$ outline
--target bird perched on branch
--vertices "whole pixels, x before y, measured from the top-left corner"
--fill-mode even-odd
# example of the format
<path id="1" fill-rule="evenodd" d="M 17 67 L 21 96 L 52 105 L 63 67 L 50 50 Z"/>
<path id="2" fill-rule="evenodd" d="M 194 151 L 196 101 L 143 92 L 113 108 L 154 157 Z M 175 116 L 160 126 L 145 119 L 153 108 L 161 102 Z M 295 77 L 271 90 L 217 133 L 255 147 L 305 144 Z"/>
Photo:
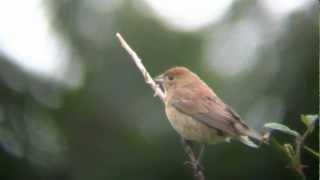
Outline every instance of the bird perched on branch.
<path id="1" fill-rule="evenodd" d="M 175 67 L 166 71 L 162 74 L 156 77 L 155 81 L 162 86 L 166 94 L 165 101 L 165 108 L 166 114 L 172 126 L 184 139 L 197 142 L 204 144 L 211 144 L 230 140 L 230 138 L 236 139 L 251 147 L 258 147 L 250 138 L 251 138 L 261 141 L 263 137 L 255 131 L 251 129 L 241 120 L 240 116 L 221 100 L 208 85 L 195 74 L 185 67 Z"/>

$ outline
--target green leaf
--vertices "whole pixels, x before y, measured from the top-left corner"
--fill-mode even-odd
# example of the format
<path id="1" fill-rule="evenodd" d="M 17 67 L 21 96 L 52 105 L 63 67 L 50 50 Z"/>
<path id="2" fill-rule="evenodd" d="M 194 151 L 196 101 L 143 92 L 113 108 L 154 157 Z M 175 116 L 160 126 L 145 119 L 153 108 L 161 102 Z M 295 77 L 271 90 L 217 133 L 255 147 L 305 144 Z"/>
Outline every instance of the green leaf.
<path id="1" fill-rule="evenodd" d="M 284 144 L 283 147 L 286 152 L 291 159 L 294 158 L 295 153 L 294 150 L 293 146 L 290 144 Z"/>
<path id="2" fill-rule="evenodd" d="M 314 124 L 314 122 L 318 119 L 318 115 L 301 115 L 301 120 L 306 126 L 307 127 L 308 127 Z"/>
<path id="3" fill-rule="evenodd" d="M 271 138 L 269 141 L 270 148 L 271 146 L 274 151 L 275 149 L 277 154 L 281 154 L 281 157 L 285 159 L 287 161 L 285 162 L 290 162 L 290 163 L 292 162 L 292 158 L 290 156 L 289 158 L 288 152 L 284 147 L 284 145 L 278 142 L 278 140 L 274 138 Z"/>
<path id="4" fill-rule="evenodd" d="M 266 123 L 264 126 L 264 127 L 275 130 L 282 131 L 282 132 L 296 137 L 300 137 L 301 135 L 296 131 L 295 131 L 284 125 L 279 123 Z"/>

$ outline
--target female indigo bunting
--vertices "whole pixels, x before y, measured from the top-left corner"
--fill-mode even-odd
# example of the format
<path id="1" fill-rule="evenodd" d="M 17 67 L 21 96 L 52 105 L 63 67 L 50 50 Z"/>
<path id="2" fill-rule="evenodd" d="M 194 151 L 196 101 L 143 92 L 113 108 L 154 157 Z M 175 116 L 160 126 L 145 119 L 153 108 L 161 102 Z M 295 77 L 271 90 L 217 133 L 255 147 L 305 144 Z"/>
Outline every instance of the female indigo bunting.
<path id="1" fill-rule="evenodd" d="M 247 126 L 240 118 L 240 116 L 227 105 L 214 93 L 212 89 L 195 74 L 185 67 L 175 67 L 166 71 L 155 79 L 157 83 L 161 84 L 166 94 L 165 101 L 165 108 L 166 114 L 172 126 L 184 139 L 199 142 L 205 144 L 210 144 L 219 142 L 228 141 L 232 138 L 240 140 L 243 143 L 251 147 L 257 147 L 257 145 L 249 139 L 249 137 L 261 141 L 262 139 L 261 135 Z"/>

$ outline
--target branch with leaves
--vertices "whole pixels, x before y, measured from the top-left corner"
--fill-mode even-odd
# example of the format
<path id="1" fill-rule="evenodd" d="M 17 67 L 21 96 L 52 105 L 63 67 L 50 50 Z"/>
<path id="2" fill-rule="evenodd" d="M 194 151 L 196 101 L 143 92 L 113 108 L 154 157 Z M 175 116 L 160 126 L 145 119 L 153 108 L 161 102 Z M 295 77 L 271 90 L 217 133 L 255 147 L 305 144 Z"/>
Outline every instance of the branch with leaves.
<path id="1" fill-rule="evenodd" d="M 305 145 L 304 144 L 304 143 L 306 139 L 312 132 L 313 131 L 317 121 L 319 121 L 319 116 L 317 115 L 301 115 L 301 119 L 302 123 L 306 126 L 306 130 L 305 131 L 302 135 L 298 132 L 282 124 L 276 123 L 269 123 L 265 124 L 265 127 L 273 130 L 277 130 L 289 135 L 294 136 L 295 138 L 294 145 L 287 143 L 283 144 L 285 145 L 280 146 L 281 149 L 285 151 L 290 160 L 290 162 L 289 167 L 299 173 L 303 179 L 306 179 L 303 169 L 306 166 L 302 164 L 301 159 L 301 152 L 303 148 L 318 158 L 320 158 L 319 152 L 317 152 L 313 150 L 309 147 Z"/>
<path id="2" fill-rule="evenodd" d="M 121 44 L 121 45 L 128 53 L 129 54 L 139 70 L 140 70 L 144 78 L 146 83 L 152 88 L 155 93 L 155 96 L 157 96 L 164 102 L 165 97 L 165 93 L 162 90 L 155 82 L 150 75 L 144 66 L 141 59 L 138 56 L 119 33 L 116 34 L 116 35 Z M 195 179 L 198 180 L 205 180 L 205 177 L 201 169 L 201 166 L 196 157 L 195 154 L 192 149 L 191 145 L 189 144 L 184 140 L 183 141 L 183 147 L 185 151 L 189 158 L 189 164 L 191 165 L 192 173 Z"/>

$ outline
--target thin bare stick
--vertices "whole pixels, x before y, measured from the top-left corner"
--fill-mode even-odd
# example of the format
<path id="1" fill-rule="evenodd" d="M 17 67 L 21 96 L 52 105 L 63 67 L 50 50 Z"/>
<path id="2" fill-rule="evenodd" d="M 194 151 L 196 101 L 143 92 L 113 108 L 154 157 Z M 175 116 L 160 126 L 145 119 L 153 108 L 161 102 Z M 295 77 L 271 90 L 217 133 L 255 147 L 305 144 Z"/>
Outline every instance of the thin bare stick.
<path id="1" fill-rule="evenodd" d="M 117 33 L 116 35 L 120 42 L 122 47 L 125 49 L 132 58 L 134 62 L 138 68 L 141 72 L 144 78 L 146 83 L 150 85 L 150 86 L 154 91 L 156 96 L 160 96 L 158 97 L 164 102 L 165 95 L 164 93 L 154 81 L 142 63 L 141 59 L 138 56 L 127 43 L 120 34 L 121 33 Z"/>
<path id="2" fill-rule="evenodd" d="M 192 145 L 191 142 L 186 140 L 182 138 L 182 144 L 185 152 L 188 156 L 190 161 L 186 163 L 191 165 L 192 172 L 194 179 L 199 180 L 205 180 L 205 177 L 201 169 L 202 167 L 200 159 L 197 159 L 195 154 L 192 149 Z"/>
<path id="3" fill-rule="evenodd" d="M 117 33 L 116 35 L 121 44 L 121 45 L 128 53 L 129 54 L 136 65 L 141 72 L 144 78 L 146 83 L 150 85 L 150 86 L 154 91 L 156 96 L 159 96 L 163 103 L 165 99 L 165 94 L 162 90 L 154 81 L 144 66 L 141 59 L 138 56 L 132 49 L 120 34 L 121 33 Z M 189 144 L 185 143 L 184 144 L 183 143 L 184 149 L 190 160 L 193 175 L 196 180 L 205 180 L 205 177 L 200 167 L 201 167 L 200 162 L 198 162 L 194 152 L 193 152 L 192 148 Z"/>

